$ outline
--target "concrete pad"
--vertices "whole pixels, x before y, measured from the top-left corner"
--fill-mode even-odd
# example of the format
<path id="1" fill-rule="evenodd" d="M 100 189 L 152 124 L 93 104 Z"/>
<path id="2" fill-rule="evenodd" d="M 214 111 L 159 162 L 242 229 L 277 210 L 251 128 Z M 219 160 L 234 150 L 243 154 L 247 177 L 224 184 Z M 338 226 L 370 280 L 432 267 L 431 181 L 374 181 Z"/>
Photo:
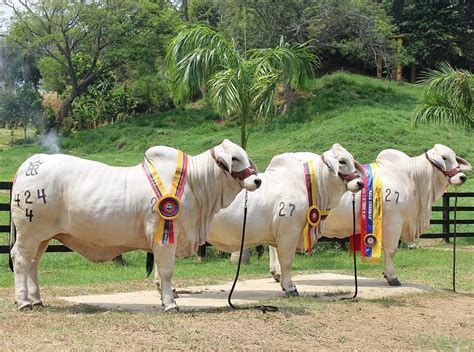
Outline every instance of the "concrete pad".
<path id="1" fill-rule="evenodd" d="M 110 294 L 77 296 L 60 298 L 70 302 L 90 305 L 106 309 L 135 311 L 144 312 L 163 311 L 159 293 L 155 290 Z M 293 277 L 293 281 L 301 295 L 310 296 L 316 296 L 327 299 L 333 299 L 334 295 L 352 297 L 354 290 L 354 280 L 353 276 L 329 273 L 319 274 L 297 275 Z M 177 288 L 179 295 L 177 302 L 181 310 L 188 311 L 209 310 L 228 306 L 227 298 L 233 282 L 224 284 L 208 286 L 194 286 L 181 289 Z M 234 292 L 232 302 L 237 305 L 248 304 L 254 304 L 261 300 L 285 296 L 279 283 L 274 282 L 272 278 L 239 281 Z M 389 286 L 385 280 L 358 277 L 358 298 L 372 299 L 381 298 L 410 293 L 419 293 L 433 291 L 431 287 L 415 284 L 404 284 L 398 287 Z"/>

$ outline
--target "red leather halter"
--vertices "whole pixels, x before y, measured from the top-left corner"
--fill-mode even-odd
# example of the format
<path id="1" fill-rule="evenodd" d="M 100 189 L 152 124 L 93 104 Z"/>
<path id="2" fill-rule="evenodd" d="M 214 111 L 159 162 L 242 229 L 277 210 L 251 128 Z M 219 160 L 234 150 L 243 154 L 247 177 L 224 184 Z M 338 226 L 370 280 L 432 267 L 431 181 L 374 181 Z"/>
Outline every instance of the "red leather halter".
<path id="1" fill-rule="evenodd" d="M 427 152 L 425 152 L 425 156 L 430 163 L 436 168 L 441 171 L 444 175 L 448 177 L 452 177 L 462 172 L 462 171 L 459 165 L 450 170 L 444 170 L 432 161 L 430 159 L 428 156 Z"/>
<path id="2" fill-rule="evenodd" d="M 212 157 L 215 161 L 218 166 L 235 178 L 243 181 L 243 180 L 252 175 L 257 175 L 257 174 L 256 170 L 252 164 L 250 162 L 250 166 L 245 169 L 241 171 L 235 171 L 229 172 L 229 170 L 227 166 L 216 158 L 214 149 L 213 147 L 210 151 Z"/>
<path id="3" fill-rule="evenodd" d="M 347 182 L 349 182 L 355 179 L 360 177 L 359 173 L 357 170 L 353 172 L 348 174 L 343 174 L 340 172 L 338 172 L 338 176 L 343 180 Z M 327 165 L 328 165 L 325 159 L 323 153 L 321 156 L 322 161 Z"/>

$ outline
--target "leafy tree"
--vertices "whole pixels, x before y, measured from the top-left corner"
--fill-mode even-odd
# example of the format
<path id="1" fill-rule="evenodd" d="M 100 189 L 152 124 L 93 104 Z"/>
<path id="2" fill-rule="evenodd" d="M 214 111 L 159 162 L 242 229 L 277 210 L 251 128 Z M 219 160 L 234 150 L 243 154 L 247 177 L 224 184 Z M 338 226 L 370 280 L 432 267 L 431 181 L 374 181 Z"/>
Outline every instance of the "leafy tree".
<path id="1" fill-rule="evenodd" d="M 18 85 L 5 89 L 0 92 L 0 120 L 6 125 L 13 129 L 19 126 L 23 127 L 24 133 L 24 140 L 26 144 L 28 141 L 27 130 L 30 125 L 38 121 L 41 114 L 41 99 L 35 87 L 30 83 L 23 83 L 25 84 Z"/>
<path id="2" fill-rule="evenodd" d="M 162 30 L 166 33 L 170 33 L 174 27 L 173 9 L 163 1 L 153 2 L 143 0 L 138 2 L 129 0 L 104 0 L 86 1 L 76 0 L 72 1 L 62 0 L 31 2 L 23 0 L 5 2 L 14 12 L 15 20 L 8 33 L 7 39 L 23 48 L 26 53 L 37 52 L 42 58 L 39 64 L 45 84 L 57 89 L 64 97 L 53 126 L 58 130 L 71 108 L 73 101 L 86 91 L 88 87 L 106 73 L 115 70 L 125 63 L 131 64 L 141 59 L 147 62 L 156 60 L 156 56 L 150 59 L 148 48 L 155 49 L 162 36 L 156 34 L 154 28 L 146 25 L 156 25 L 152 18 L 158 13 L 167 13 L 158 20 L 168 23 L 169 30 L 166 25 L 155 26 L 158 31 Z"/>
<path id="3" fill-rule="evenodd" d="M 353 65 L 356 64 L 368 67 L 375 66 L 377 57 L 382 57 L 387 65 L 391 65 L 395 61 L 394 43 L 388 38 L 395 33 L 395 28 L 390 17 L 386 13 L 382 5 L 370 0 L 321 0 L 306 9 L 303 20 L 307 33 L 308 39 L 313 40 L 312 45 L 317 55 L 321 56 L 322 60 L 330 65 L 336 65 L 343 58 Z"/>
<path id="4" fill-rule="evenodd" d="M 400 32 L 409 34 L 409 40 L 406 44 L 407 55 L 420 67 L 434 68 L 441 62 L 449 62 L 454 65 L 472 70 L 474 69 L 474 2 L 462 0 L 438 0 L 434 1 L 414 0 L 384 0 L 385 5 L 397 20 Z"/>
<path id="5" fill-rule="evenodd" d="M 469 129 L 474 128 L 474 112 L 473 108 L 474 92 L 474 75 L 468 71 L 462 70 L 457 70 L 445 63 L 440 65 L 438 70 L 429 70 L 425 75 L 423 82 L 427 87 L 421 103 L 417 106 L 412 120 L 415 125 L 420 122 L 443 123 L 449 123 Z"/>
<path id="6" fill-rule="evenodd" d="M 174 86 L 174 96 L 178 103 L 182 103 L 201 90 L 209 96 L 213 106 L 224 117 L 238 117 L 241 127 L 241 145 L 245 149 L 249 134 L 246 127 L 259 118 L 265 118 L 274 106 L 274 97 L 278 83 L 288 83 L 293 87 L 299 87 L 313 74 L 313 70 L 318 63 L 314 55 L 303 45 L 288 45 L 283 43 L 274 49 L 261 49 L 242 52 L 236 49 L 233 42 L 227 39 L 221 34 L 204 25 L 196 25 L 182 29 L 171 41 L 168 46 L 166 60 L 169 74 Z"/>

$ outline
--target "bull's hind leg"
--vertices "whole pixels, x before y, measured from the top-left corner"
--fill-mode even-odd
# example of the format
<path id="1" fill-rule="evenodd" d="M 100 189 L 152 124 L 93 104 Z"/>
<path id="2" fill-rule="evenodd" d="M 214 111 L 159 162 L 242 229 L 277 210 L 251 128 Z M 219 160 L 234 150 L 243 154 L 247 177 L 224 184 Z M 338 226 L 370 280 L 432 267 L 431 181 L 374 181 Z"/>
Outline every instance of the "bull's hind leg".
<path id="1" fill-rule="evenodd" d="M 28 296 L 29 300 L 33 306 L 43 306 L 40 295 L 39 283 L 38 279 L 39 263 L 41 257 L 47 249 L 49 243 L 49 239 L 40 244 L 36 254 L 31 263 L 28 272 L 28 277 L 27 281 L 28 289 Z"/>
<path id="2" fill-rule="evenodd" d="M 278 257 L 277 250 L 274 246 L 269 246 L 270 266 L 270 272 L 272 276 L 276 282 L 280 282 L 281 278 L 281 268 L 280 263 Z"/>
<path id="3" fill-rule="evenodd" d="M 393 262 L 395 254 L 396 253 L 401 232 L 401 227 L 391 226 L 386 226 L 384 223 L 384 230 L 382 246 L 383 246 L 384 258 L 384 276 L 388 283 L 392 286 L 402 286 L 394 271 L 394 264 Z"/>
<path id="4" fill-rule="evenodd" d="M 28 275 L 31 264 L 37 253 L 40 243 L 32 241 L 30 238 L 26 243 L 20 239 L 19 239 L 12 248 L 11 253 L 14 268 L 15 288 L 15 301 L 20 310 L 26 308 L 31 307 L 31 303 L 28 298 Z"/>
<path id="5" fill-rule="evenodd" d="M 157 271 L 161 279 L 161 295 L 162 305 L 164 306 L 165 312 L 172 311 L 177 311 L 180 309 L 176 303 L 172 290 L 172 277 L 173 273 L 175 256 L 176 246 L 174 245 L 166 245 L 162 246 L 156 245 L 154 249 L 154 254 L 156 266 Z"/>

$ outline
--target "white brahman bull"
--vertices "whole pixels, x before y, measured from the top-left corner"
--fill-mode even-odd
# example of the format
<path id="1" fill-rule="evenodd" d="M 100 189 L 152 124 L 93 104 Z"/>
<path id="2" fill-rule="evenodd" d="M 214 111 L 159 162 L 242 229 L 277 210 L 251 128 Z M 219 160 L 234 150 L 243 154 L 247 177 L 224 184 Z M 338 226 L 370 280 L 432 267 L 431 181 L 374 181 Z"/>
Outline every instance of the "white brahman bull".
<path id="1" fill-rule="evenodd" d="M 260 185 L 261 181 L 257 176 L 255 167 L 243 149 L 228 140 L 224 140 L 220 145 L 199 155 L 188 158 L 188 167 L 181 200 L 180 217 L 174 221 L 175 244 L 155 243 L 154 239 L 160 219 L 156 207 L 157 199 L 142 165 L 131 167 L 115 167 L 66 155 L 52 155 L 38 154 L 31 157 L 20 166 L 13 185 L 12 218 L 12 232 L 16 238 L 11 254 L 14 267 L 15 285 L 15 301 L 20 309 L 42 304 L 38 284 L 38 266 L 40 258 L 46 249 L 50 240 L 57 239 L 68 247 L 93 261 L 107 261 L 124 252 L 139 249 L 154 253 L 158 270 L 161 277 L 162 301 L 166 311 L 178 308 L 172 294 L 171 285 L 175 255 L 179 257 L 191 255 L 205 242 L 215 213 L 229 205 L 242 188 L 253 191 Z M 164 186 L 169 190 L 174 178 L 178 162 L 178 150 L 169 147 L 159 146 L 148 149 L 145 154 L 146 159 L 157 169 Z"/>
<path id="2" fill-rule="evenodd" d="M 281 263 L 281 285 L 286 294 L 291 296 L 299 295 L 291 279 L 291 267 L 296 249 L 302 247 L 302 232 L 307 222 L 306 217 L 308 207 L 308 194 L 303 164 L 313 159 L 316 170 L 317 194 L 317 205 L 322 210 L 328 210 L 336 206 L 344 193 L 348 190 L 356 192 L 362 188 L 363 183 L 357 170 L 362 171 L 361 167 L 347 150 L 338 144 L 334 144 L 330 150 L 323 153 L 323 157 L 309 152 L 293 153 L 286 153 L 274 157 L 264 173 L 259 174 L 263 182 L 261 188 L 248 195 L 248 215 L 244 246 L 249 247 L 265 244 L 276 246 Z M 229 207 L 220 211 L 216 216 L 212 224 L 210 236 L 207 241 L 217 248 L 229 252 L 238 251 L 240 247 L 242 230 L 245 191 L 241 191 Z"/>
<path id="3" fill-rule="evenodd" d="M 441 197 L 449 184 L 459 186 L 465 182 L 467 178 L 463 171 L 471 170 L 471 165 L 465 160 L 457 156 L 453 150 L 441 144 L 437 144 L 421 156 L 410 157 L 404 153 L 393 149 L 384 150 L 377 156 L 376 161 L 379 167 L 383 184 L 383 225 L 382 246 L 385 260 L 384 275 L 389 284 L 393 286 L 399 286 L 400 282 L 394 272 L 393 260 L 400 238 L 412 242 L 427 230 L 430 224 L 432 204 Z M 342 198 L 338 206 L 332 210 L 322 227 L 322 236 L 343 238 L 352 235 L 352 195 L 347 192 Z M 274 249 L 270 249 L 270 266 L 278 268 L 278 258 Z M 356 197 L 356 218 L 360 218 L 360 193 Z M 356 221 L 356 233 L 360 233 L 360 221 Z"/>

